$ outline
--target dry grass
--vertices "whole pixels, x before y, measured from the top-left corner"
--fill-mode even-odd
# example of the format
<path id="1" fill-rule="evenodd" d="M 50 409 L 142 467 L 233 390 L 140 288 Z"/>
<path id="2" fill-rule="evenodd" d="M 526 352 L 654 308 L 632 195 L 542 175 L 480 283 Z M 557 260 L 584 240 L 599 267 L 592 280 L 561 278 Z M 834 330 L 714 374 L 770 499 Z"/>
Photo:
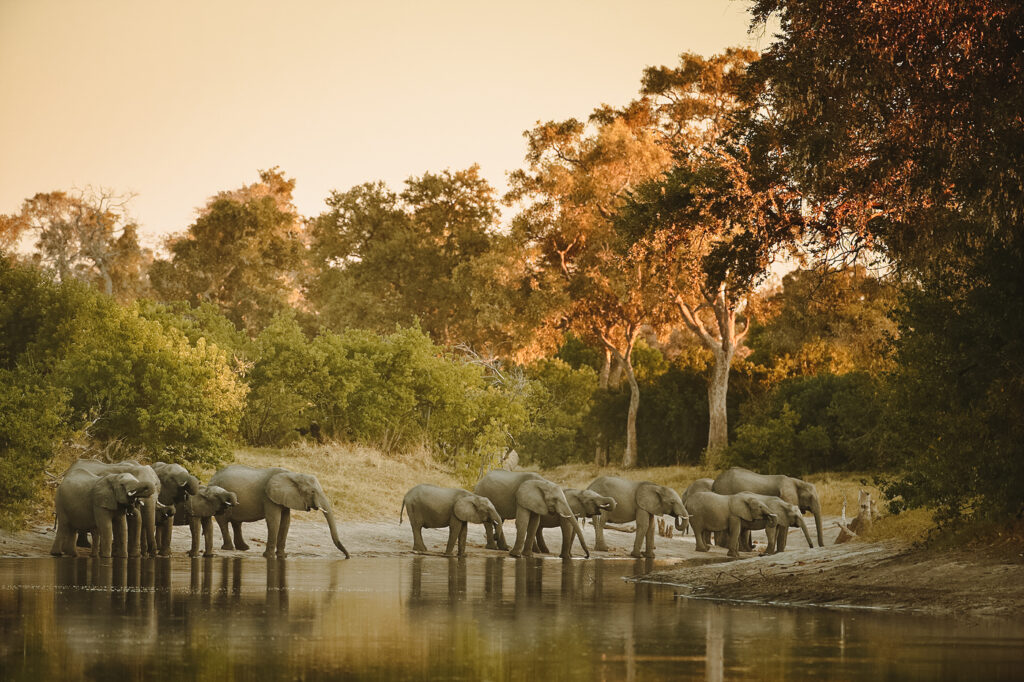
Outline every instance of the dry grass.
<path id="1" fill-rule="evenodd" d="M 389 519 L 397 520 L 402 501 L 407 490 L 421 482 L 450 487 L 460 487 L 454 476 L 440 465 L 425 451 L 388 457 L 373 449 L 357 445 L 336 443 L 324 445 L 301 444 L 294 447 L 281 449 L 257 448 L 240 449 L 235 452 L 235 463 L 259 467 L 279 466 L 298 472 L 315 474 L 333 504 L 336 517 L 339 521 Z"/>
<path id="2" fill-rule="evenodd" d="M 882 516 L 874 521 L 871 528 L 863 536 L 864 540 L 873 542 L 894 539 L 904 540 L 913 543 L 919 543 L 925 541 L 936 528 L 933 509 L 911 509 L 894 516 Z"/>

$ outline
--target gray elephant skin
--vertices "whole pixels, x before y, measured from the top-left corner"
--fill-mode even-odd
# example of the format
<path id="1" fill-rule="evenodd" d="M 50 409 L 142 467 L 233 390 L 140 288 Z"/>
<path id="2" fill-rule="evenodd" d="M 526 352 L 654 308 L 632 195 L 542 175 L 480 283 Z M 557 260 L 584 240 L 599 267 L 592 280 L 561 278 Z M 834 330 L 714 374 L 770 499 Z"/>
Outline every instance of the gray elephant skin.
<path id="1" fill-rule="evenodd" d="M 501 524 L 502 520 L 490 500 L 466 490 L 453 488 L 446 488 L 422 483 L 410 489 L 405 496 L 400 511 L 400 524 L 404 513 L 407 508 L 414 541 L 413 550 L 421 552 L 427 552 L 421 533 L 421 528 L 450 528 L 445 554 L 450 556 L 458 542 L 458 556 L 464 556 L 469 523 L 492 524 Z"/>
<path id="2" fill-rule="evenodd" d="M 678 493 L 673 489 L 647 481 L 633 481 L 617 477 L 606 476 L 597 478 L 587 489 L 615 500 L 616 504 L 615 510 L 603 511 L 594 521 L 596 537 L 595 550 L 608 551 L 604 536 L 604 523 L 636 523 L 636 533 L 631 557 L 654 557 L 655 547 L 654 541 L 655 529 L 654 516 L 671 515 L 675 520 L 675 529 L 685 531 L 687 527 L 687 512 Z"/>
<path id="3" fill-rule="evenodd" d="M 766 526 L 765 520 L 752 522 L 741 531 L 740 548 L 746 551 L 751 551 L 750 530 L 765 530 L 767 537 L 767 548 L 765 553 L 769 555 L 784 551 L 786 547 L 790 528 L 801 528 L 809 548 L 814 546 L 811 536 L 801 513 L 797 506 L 786 502 L 778 497 L 751 493 L 765 504 L 777 518 L 777 524 L 774 529 Z"/>
<path id="4" fill-rule="evenodd" d="M 156 538 L 156 526 L 160 480 L 154 469 L 150 466 L 131 460 L 110 464 L 91 459 L 78 459 L 68 470 L 65 476 L 75 470 L 84 470 L 97 475 L 104 475 L 114 473 L 130 473 L 142 483 L 150 485 L 153 493 L 140 499 L 137 509 L 133 508 L 126 513 L 128 530 L 128 557 L 137 557 L 141 555 L 155 556 L 157 547 Z"/>
<path id="5" fill-rule="evenodd" d="M 698 492 L 711 492 L 713 487 L 714 479 L 708 478 L 700 478 L 691 483 L 681 495 L 684 506 L 688 497 Z"/>
<path id="6" fill-rule="evenodd" d="M 764 521 L 766 530 L 771 533 L 775 532 L 777 518 L 758 496 L 750 493 L 740 493 L 729 495 L 723 495 L 712 492 L 698 492 L 688 498 L 686 508 L 689 513 L 689 521 L 694 533 L 697 551 L 704 552 L 709 551 L 710 547 L 707 543 L 707 532 L 728 532 L 728 556 L 739 557 L 739 544 L 741 531 L 757 521 Z"/>
<path id="7" fill-rule="evenodd" d="M 531 556 L 542 516 L 552 514 L 567 519 L 574 532 L 578 533 L 585 555 L 589 558 L 589 549 L 584 541 L 582 531 L 560 486 L 532 472 L 514 472 L 495 470 L 485 475 L 476 485 L 473 492 L 488 498 L 503 519 L 516 518 L 516 542 L 509 552 L 513 556 Z M 493 534 L 489 524 L 485 524 L 488 548 L 508 549 L 501 524 L 494 524 Z"/>
<path id="8" fill-rule="evenodd" d="M 243 465 L 231 465 L 216 472 L 209 483 L 236 494 L 239 503 L 216 516 L 224 542 L 221 548 L 247 550 L 248 546 L 242 537 L 241 524 L 265 519 L 268 531 L 265 558 L 284 558 L 291 510 L 321 510 L 328 524 L 334 545 L 349 559 L 349 554 L 339 539 L 331 505 L 315 476 L 291 471 L 283 468 L 255 468 Z M 229 531 L 229 523 L 234 531 L 234 542 Z"/>
<path id="9" fill-rule="evenodd" d="M 198 556 L 200 533 L 202 533 L 205 543 L 203 554 L 206 558 L 214 556 L 213 543 L 212 521 L 215 516 L 224 512 L 237 504 L 237 495 L 216 485 L 204 486 L 200 485 L 194 494 L 189 495 L 184 501 L 176 505 L 176 509 L 173 519 L 173 525 L 188 525 L 191 533 L 191 547 L 188 553 L 190 557 Z"/>
<path id="10" fill-rule="evenodd" d="M 779 497 L 786 502 L 797 506 L 802 514 L 811 512 L 815 521 L 818 547 L 824 546 L 820 501 L 814 485 L 797 478 L 781 475 L 764 475 L 742 468 L 734 467 L 725 471 L 716 478 L 712 488 L 713 492 L 724 494 L 732 494 L 742 492 L 748 492 Z"/>
<path id="11" fill-rule="evenodd" d="M 172 508 L 163 520 L 158 521 L 156 525 L 156 532 L 157 552 L 159 556 L 169 556 L 173 525 L 177 525 L 174 520 L 189 496 L 194 495 L 199 491 L 200 481 L 179 464 L 156 462 L 151 465 L 160 482 L 159 503 Z"/>
<path id="12" fill-rule="evenodd" d="M 613 498 L 602 496 L 591 490 L 580 490 L 563 488 L 563 492 L 575 517 L 592 518 L 599 517 L 602 511 L 612 511 L 617 504 Z M 543 538 L 543 529 L 557 527 L 561 529 L 562 537 L 562 542 L 560 554 L 561 558 L 571 558 L 571 547 L 576 534 L 568 520 L 560 516 L 552 514 L 548 514 L 541 517 L 536 536 L 538 550 L 545 553 L 549 551 Z"/>
<path id="13" fill-rule="evenodd" d="M 106 558 L 112 556 L 124 557 L 128 555 L 126 517 L 140 500 L 155 494 L 152 484 L 140 481 L 133 475 L 125 472 L 102 474 L 93 473 L 82 467 L 73 467 L 65 475 L 56 492 L 55 500 L 57 527 L 51 553 L 56 556 L 67 555 L 76 556 L 75 535 L 81 532 L 91 532 L 95 535 L 91 555 Z"/>

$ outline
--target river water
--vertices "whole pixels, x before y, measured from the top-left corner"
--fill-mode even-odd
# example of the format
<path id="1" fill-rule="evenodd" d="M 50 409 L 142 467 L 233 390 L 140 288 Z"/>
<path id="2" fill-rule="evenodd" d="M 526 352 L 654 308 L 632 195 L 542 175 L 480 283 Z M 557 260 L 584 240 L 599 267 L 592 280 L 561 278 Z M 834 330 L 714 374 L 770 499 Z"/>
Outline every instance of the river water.
<path id="1" fill-rule="evenodd" d="M 705 679 L 710 680 L 794 680 L 1017 679 L 1024 677 L 1024 622 L 961 623 L 956 620 L 870 612 L 723 604 L 680 597 L 676 588 L 624 580 L 662 566 L 662 562 L 622 560 L 576 560 L 401 556 L 347 560 L 221 558 L 187 560 L 0 559 L 0 680 L 91 679 L 326 680 L 330 679 L 599 680 Z"/>

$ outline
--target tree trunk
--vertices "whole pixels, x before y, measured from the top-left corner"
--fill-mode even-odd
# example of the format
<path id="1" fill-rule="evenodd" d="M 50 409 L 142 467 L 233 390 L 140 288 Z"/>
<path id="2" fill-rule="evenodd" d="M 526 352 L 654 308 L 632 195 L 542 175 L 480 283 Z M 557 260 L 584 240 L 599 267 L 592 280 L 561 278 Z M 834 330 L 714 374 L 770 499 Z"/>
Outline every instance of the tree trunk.
<path id="1" fill-rule="evenodd" d="M 637 448 L 636 420 L 640 399 L 639 387 L 634 374 L 631 362 L 631 351 L 625 357 L 624 366 L 631 393 L 627 418 L 627 432 L 626 445 L 622 462 L 623 468 L 632 468 L 636 466 L 638 461 Z"/>
<path id="2" fill-rule="evenodd" d="M 720 460 L 723 452 L 728 445 L 727 393 L 732 354 L 720 349 L 713 349 L 715 362 L 708 387 L 709 415 L 709 431 L 705 458 L 707 465 L 713 468 L 720 468 Z"/>
<path id="3" fill-rule="evenodd" d="M 604 467 L 608 465 L 608 452 L 607 441 L 602 433 L 598 432 L 595 453 L 595 466 Z M 608 389 L 612 355 L 610 349 L 604 347 L 604 362 L 599 377 L 599 387 L 603 389 Z"/>

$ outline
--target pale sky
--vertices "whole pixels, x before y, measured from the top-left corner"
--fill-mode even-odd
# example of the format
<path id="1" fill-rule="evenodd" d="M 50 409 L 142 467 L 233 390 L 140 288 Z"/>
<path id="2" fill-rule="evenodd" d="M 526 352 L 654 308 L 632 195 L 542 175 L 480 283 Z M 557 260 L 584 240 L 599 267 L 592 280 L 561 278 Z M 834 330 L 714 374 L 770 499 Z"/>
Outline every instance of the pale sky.
<path id="1" fill-rule="evenodd" d="M 738 43 L 764 49 L 770 35 L 748 35 L 747 3 L 740 0 L 521 0 L 514 2 L 457 1 L 191 0 L 158 3 L 145 0 L 0 0 L 0 213 L 15 213 L 24 199 L 38 192 L 93 186 L 137 194 L 130 207 L 147 244 L 156 244 L 162 235 L 185 230 L 209 195 L 255 181 L 258 169 L 278 166 L 297 181 L 296 203 L 303 216 L 320 214 L 329 191 L 379 179 L 398 189 L 408 176 L 479 163 L 486 179 L 503 191 L 507 172 L 521 166 L 526 148 L 521 134 L 540 120 L 584 118 L 601 102 L 620 106 L 636 96 L 643 67 L 675 63 L 682 50 L 711 55 Z"/>

